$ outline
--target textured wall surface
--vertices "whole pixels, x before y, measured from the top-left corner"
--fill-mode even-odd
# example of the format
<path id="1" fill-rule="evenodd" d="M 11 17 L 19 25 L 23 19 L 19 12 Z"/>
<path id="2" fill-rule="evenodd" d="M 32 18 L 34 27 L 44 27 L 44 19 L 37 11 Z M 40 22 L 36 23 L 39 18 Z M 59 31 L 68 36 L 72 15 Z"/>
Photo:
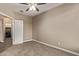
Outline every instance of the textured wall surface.
<path id="1" fill-rule="evenodd" d="M 45 42 L 49 44 L 57 46 L 63 48 L 71 50 L 77 52 L 79 52 L 79 4 L 64 4 L 51 10 L 45 13 L 39 15 L 33 18 L 33 39 L 39 40 L 40 41 Z"/>

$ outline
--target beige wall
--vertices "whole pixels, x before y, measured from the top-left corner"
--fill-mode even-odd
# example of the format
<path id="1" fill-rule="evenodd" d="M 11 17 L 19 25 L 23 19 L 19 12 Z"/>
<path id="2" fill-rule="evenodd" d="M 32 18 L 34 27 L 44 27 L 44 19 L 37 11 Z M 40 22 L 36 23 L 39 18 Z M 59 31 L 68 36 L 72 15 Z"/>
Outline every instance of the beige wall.
<path id="1" fill-rule="evenodd" d="M 33 20 L 33 28 L 32 26 L 33 30 L 33 39 L 39 40 L 40 41 L 45 42 L 49 44 L 57 46 L 63 48 L 71 50 L 77 52 L 79 52 L 79 4 L 62 4 L 64 5 L 55 8 L 47 12 L 34 17 Z"/>
<path id="2" fill-rule="evenodd" d="M 24 25 L 23 23 L 24 27 L 24 41 L 32 39 L 32 18 L 31 17 L 27 17 L 24 21 Z"/>
<path id="3" fill-rule="evenodd" d="M 14 19 L 19 20 L 23 20 L 24 24 L 23 22 L 24 28 L 23 27 L 24 30 L 24 35 L 23 33 L 24 38 L 23 36 L 25 42 L 26 41 L 32 39 L 32 17 L 23 15 L 16 12 L 14 12 L 12 8 L 7 6 L 8 7 L 4 6 L 0 6 L 0 12 L 4 12 L 3 13 L 8 15 L 9 16 L 15 18 L 12 20 L 16 20 Z"/>
<path id="4" fill-rule="evenodd" d="M 0 19 L 0 42 L 3 42 L 3 28 L 2 23 L 2 19 Z"/>

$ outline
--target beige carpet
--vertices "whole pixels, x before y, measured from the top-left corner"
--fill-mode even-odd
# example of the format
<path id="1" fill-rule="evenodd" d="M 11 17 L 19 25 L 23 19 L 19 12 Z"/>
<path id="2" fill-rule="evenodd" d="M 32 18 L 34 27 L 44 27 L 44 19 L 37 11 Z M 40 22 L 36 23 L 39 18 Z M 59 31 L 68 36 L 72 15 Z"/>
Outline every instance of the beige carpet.
<path id="1" fill-rule="evenodd" d="M 5 52 L 0 53 L 1 56 L 74 56 L 72 54 L 65 52 L 62 51 L 54 48 L 49 47 L 45 45 L 32 41 L 31 42 L 27 42 L 19 45 L 9 47 L 9 48 L 4 51 Z"/>

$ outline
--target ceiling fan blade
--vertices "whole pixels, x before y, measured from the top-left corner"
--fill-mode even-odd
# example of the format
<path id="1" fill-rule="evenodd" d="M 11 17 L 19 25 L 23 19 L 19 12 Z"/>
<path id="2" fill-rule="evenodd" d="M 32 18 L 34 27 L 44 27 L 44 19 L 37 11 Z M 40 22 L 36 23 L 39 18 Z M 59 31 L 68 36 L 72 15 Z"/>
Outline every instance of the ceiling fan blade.
<path id="1" fill-rule="evenodd" d="M 36 6 L 36 10 L 39 11 L 39 10 Z"/>
<path id="2" fill-rule="evenodd" d="M 28 9 L 30 8 L 26 9 L 26 11 L 30 10 Z"/>
<path id="3" fill-rule="evenodd" d="M 38 5 L 43 5 L 47 3 L 45 3 L 35 3 Z"/>
<path id="4" fill-rule="evenodd" d="M 29 5 L 29 3 L 19 3 L 25 5 Z"/>

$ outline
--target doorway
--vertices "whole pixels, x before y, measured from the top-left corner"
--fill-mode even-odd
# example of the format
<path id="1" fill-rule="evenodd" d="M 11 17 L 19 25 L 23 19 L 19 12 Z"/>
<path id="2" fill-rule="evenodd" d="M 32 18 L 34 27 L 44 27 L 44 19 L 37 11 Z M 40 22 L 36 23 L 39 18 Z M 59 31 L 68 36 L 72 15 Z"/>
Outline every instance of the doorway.
<path id="1" fill-rule="evenodd" d="M 11 46 L 12 46 L 12 26 L 10 25 L 12 25 L 11 21 L 13 21 L 11 19 L 5 16 L 1 15 L 0 16 L 0 52 L 2 52 Z"/>
<path id="2" fill-rule="evenodd" d="M 11 32 L 12 28 L 12 23 L 11 22 L 12 20 L 10 18 L 6 17 L 3 19 L 3 23 L 4 35 L 4 44 L 8 45 L 6 46 L 11 46 L 12 44 L 12 30 Z"/>
<path id="3" fill-rule="evenodd" d="M 1 32 L 1 35 L 0 35 L 2 37 L 2 39 L 0 39 L 0 42 L 1 42 L 7 45 L 8 42 L 8 47 L 9 45 L 17 45 L 17 44 L 22 44 L 23 43 L 23 20 L 17 20 L 11 17 L 3 16 L 3 15 L 0 16 L 2 17 L 2 23 L 1 24 L 2 24 L 2 27 L 1 28 L 3 29 L 0 31 Z M 1 35 L 2 35 L 2 36 Z"/>

